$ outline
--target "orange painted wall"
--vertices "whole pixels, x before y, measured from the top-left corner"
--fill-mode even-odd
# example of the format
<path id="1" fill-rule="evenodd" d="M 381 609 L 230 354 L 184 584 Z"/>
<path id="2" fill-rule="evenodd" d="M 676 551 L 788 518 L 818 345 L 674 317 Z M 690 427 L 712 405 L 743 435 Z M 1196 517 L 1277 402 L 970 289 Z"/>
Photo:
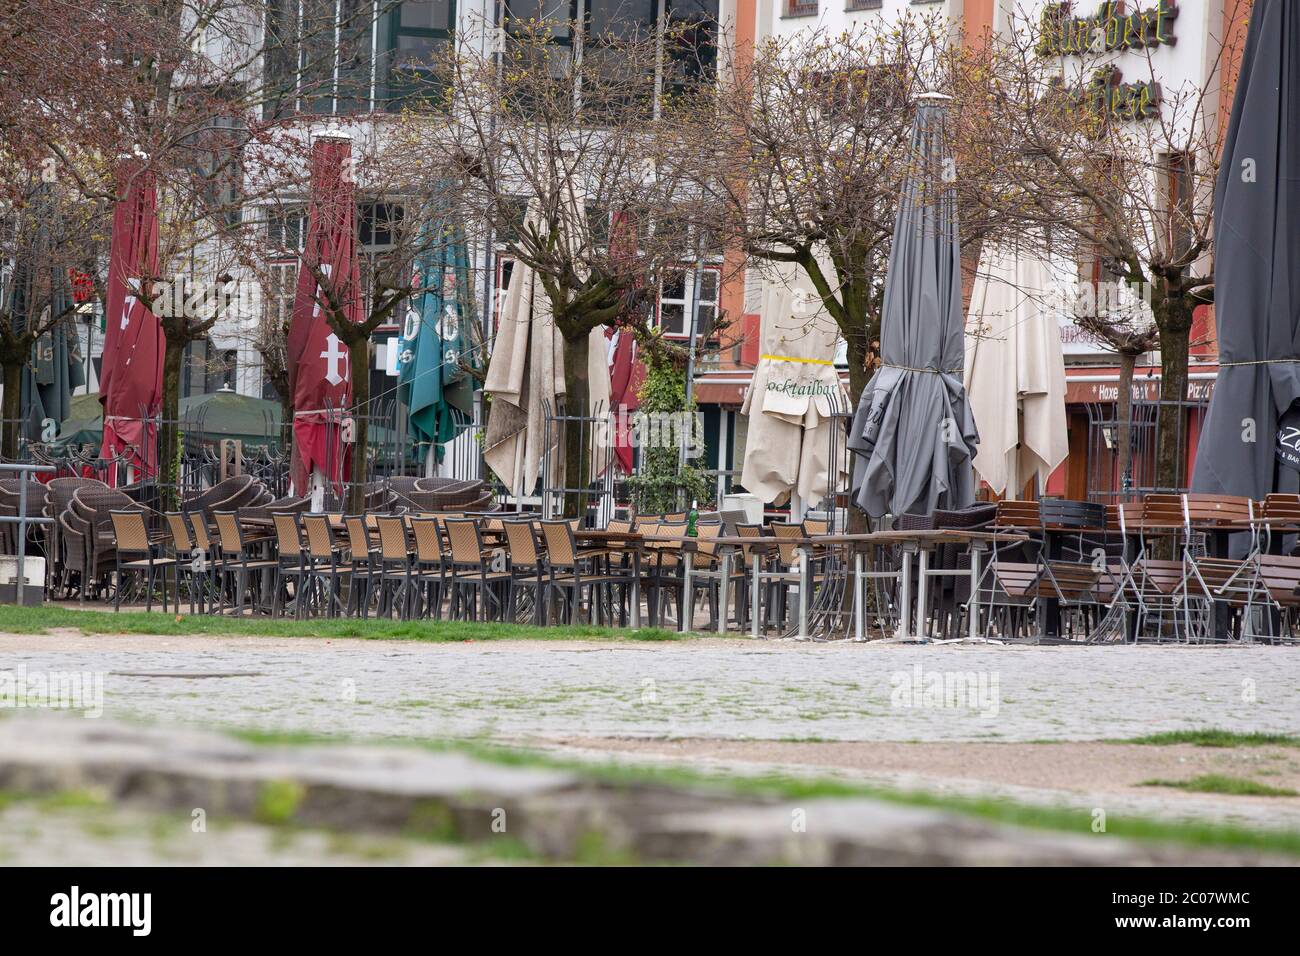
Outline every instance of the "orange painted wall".
<path id="1" fill-rule="evenodd" d="M 724 348 L 720 357 L 720 365 L 724 368 L 740 366 L 751 367 L 757 363 L 759 327 L 758 315 L 744 315 L 745 283 L 743 256 L 739 250 L 731 249 L 726 254 L 723 272 L 723 283 L 720 293 L 720 306 L 730 321 L 730 328 L 721 335 Z M 735 33 L 735 70 L 744 72 L 751 61 L 756 34 L 757 0 L 737 0 L 734 25 Z M 740 346 L 736 350 L 725 346 Z"/>

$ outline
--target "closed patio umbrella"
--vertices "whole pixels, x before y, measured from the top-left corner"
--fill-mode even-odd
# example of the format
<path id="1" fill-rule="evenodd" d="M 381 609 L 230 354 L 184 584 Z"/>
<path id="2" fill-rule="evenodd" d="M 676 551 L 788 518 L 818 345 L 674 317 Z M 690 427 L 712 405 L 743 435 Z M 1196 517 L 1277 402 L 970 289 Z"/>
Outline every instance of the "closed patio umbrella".
<path id="1" fill-rule="evenodd" d="M 1057 311 L 1050 305 L 1062 275 L 1041 257 L 1026 250 L 989 245 L 985 248 L 972 289 L 966 327 L 965 386 L 981 442 L 972 466 L 995 493 L 1018 497 L 1025 483 L 1037 476 L 1041 490 L 1053 470 L 1067 457 L 1069 449 L 1065 403 L 1066 382 Z"/>
<path id="2" fill-rule="evenodd" d="M 549 404 L 555 414 L 562 414 L 561 399 L 566 393 L 563 339 L 555 324 L 550 302 L 538 274 L 523 262 L 514 263 L 484 386 L 491 399 L 485 441 L 484 460 L 517 498 L 534 494 L 545 444 L 550 438 L 546 433 L 544 405 Z M 589 332 L 588 349 L 589 412 L 609 413 L 611 385 L 604 328 L 599 326 Z M 583 205 L 572 191 L 566 191 L 564 220 L 571 224 L 567 241 L 574 242 L 583 227 Z M 529 200 L 524 226 L 540 232 L 546 228 L 537 199 Z M 555 448 L 551 458 L 557 472 L 548 477 L 548 485 L 561 486 L 564 456 Z"/>
<path id="3" fill-rule="evenodd" d="M 125 190 L 125 197 L 115 205 L 111 234 L 100 395 L 105 410 L 101 457 L 111 459 L 121 455 L 143 477 L 153 476 L 157 469 L 157 441 L 155 420 L 161 406 L 165 337 L 160 322 L 144 303 L 144 282 L 153 283 L 158 277 L 158 241 L 157 192 L 153 173 L 129 159 L 119 169 L 119 183 Z M 116 469 L 109 470 L 109 484 L 116 483 Z"/>
<path id="4" fill-rule="evenodd" d="M 470 341 L 470 323 L 462 313 L 462 295 L 469 282 L 469 264 L 462 230 L 442 221 L 426 225 L 428 245 L 417 262 L 421 292 L 413 297 L 399 346 L 399 391 L 409 410 L 409 431 L 418 444 L 435 447 L 437 460 L 442 460 L 443 446 L 457 436 L 457 425 L 469 422 L 473 412 L 474 382 L 462 366 L 462 360 L 476 368 Z"/>
<path id="5" fill-rule="evenodd" d="M 863 391 L 847 443 L 854 455 L 853 494 L 855 502 L 871 516 L 912 512 L 929 514 L 937 508 L 961 508 L 974 501 L 973 458 L 979 439 L 963 386 L 963 332 L 959 243 L 954 191 L 941 182 L 946 151 L 945 112 L 936 95 L 925 95 L 917 111 L 910 147 L 918 168 L 907 177 L 899 203 L 885 285 L 881 333 L 882 365 Z"/>
<path id="6" fill-rule="evenodd" d="M 1249 496 L 1258 499 L 1273 491 L 1296 491 L 1298 478 L 1291 467 L 1279 469 L 1274 452 L 1280 426 L 1300 422 L 1300 194 L 1300 5 L 1291 0 L 1255 0 L 1243 55 L 1214 198 L 1214 294 L 1220 365 L 1212 400 L 1199 442 L 1191 487 L 1198 492 Z"/>
<path id="7" fill-rule="evenodd" d="M 341 425 L 352 401 L 352 382 L 348 351 L 332 328 L 322 308 L 326 294 L 319 286 L 313 269 L 328 277 L 349 321 L 357 325 L 363 320 L 359 263 L 356 250 L 355 185 L 350 174 L 351 142 L 345 134 L 318 135 L 312 143 L 310 198 L 307 232 L 297 283 L 286 352 L 290 388 L 294 399 L 292 480 L 295 490 L 305 494 L 312 476 L 340 487 L 348 470 L 350 446 L 344 447 Z M 369 374 L 363 368 L 356 374 Z"/>
<path id="8" fill-rule="evenodd" d="M 841 443 L 835 442 L 836 461 L 832 463 L 831 414 L 845 408 L 846 402 L 833 360 L 839 332 L 801 266 L 773 262 L 764 281 L 760 358 L 741 411 L 748 417 L 741 485 L 765 502 L 780 501 L 793 491 L 804 504 L 816 505 L 847 476 Z"/>

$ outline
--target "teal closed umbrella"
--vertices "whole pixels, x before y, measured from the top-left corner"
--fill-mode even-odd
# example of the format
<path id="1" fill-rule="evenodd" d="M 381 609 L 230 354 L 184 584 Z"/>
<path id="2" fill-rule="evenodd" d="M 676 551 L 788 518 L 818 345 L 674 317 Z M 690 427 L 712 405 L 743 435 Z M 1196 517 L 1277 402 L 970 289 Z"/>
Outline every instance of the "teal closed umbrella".
<path id="1" fill-rule="evenodd" d="M 418 263 L 420 290 L 413 298 L 398 345 L 399 393 L 409 409 L 409 429 L 416 444 L 434 444 L 440 461 L 444 444 L 456 436 L 457 425 L 469 420 L 472 414 L 473 380 L 461 363 L 473 357 L 470 311 L 468 307 L 469 271 L 466 244 L 461 229 L 444 223 L 430 224 L 425 250 Z"/>

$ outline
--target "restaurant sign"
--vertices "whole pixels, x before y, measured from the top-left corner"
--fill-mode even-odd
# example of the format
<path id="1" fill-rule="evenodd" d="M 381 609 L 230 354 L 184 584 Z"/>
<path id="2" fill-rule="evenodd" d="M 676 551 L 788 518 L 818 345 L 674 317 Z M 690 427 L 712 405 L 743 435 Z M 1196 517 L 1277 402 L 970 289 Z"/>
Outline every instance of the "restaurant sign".
<path id="1" fill-rule="evenodd" d="M 1293 403 L 1281 417 L 1276 438 L 1275 456 L 1279 463 L 1295 471 L 1300 471 L 1300 403 Z"/>
<path id="2" fill-rule="evenodd" d="M 1160 85 L 1152 80 L 1125 83 L 1118 68 L 1112 65 L 1097 68 L 1088 84 L 1081 88 L 1068 88 L 1060 77 L 1054 77 L 1051 82 L 1051 94 L 1066 97 L 1073 105 L 1088 108 L 1108 119 L 1127 121 L 1151 119 L 1158 115 L 1162 98 Z"/>
<path id="3" fill-rule="evenodd" d="M 1160 0 L 1145 9 L 1139 6 L 1131 12 L 1126 11 L 1124 0 L 1105 0 L 1094 16 L 1072 17 L 1072 2 L 1051 3 L 1043 11 L 1035 50 L 1042 56 L 1077 56 L 1134 50 L 1174 44 L 1173 23 L 1179 13 L 1175 0 Z"/>

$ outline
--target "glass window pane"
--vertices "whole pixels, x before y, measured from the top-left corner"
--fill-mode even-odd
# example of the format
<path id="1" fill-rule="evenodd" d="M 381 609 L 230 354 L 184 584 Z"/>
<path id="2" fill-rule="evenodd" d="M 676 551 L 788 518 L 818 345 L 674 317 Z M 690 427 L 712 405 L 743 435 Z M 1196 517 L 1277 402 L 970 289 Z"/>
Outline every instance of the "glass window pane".
<path id="1" fill-rule="evenodd" d="M 417 29 L 449 30 L 451 26 L 451 0 L 403 0 L 399 13 L 399 24 L 400 28 Z"/>
<path id="2" fill-rule="evenodd" d="M 598 37 L 605 35 L 624 36 L 645 35 L 654 28 L 657 17 L 658 0 L 587 0 L 587 36 Z"/>

